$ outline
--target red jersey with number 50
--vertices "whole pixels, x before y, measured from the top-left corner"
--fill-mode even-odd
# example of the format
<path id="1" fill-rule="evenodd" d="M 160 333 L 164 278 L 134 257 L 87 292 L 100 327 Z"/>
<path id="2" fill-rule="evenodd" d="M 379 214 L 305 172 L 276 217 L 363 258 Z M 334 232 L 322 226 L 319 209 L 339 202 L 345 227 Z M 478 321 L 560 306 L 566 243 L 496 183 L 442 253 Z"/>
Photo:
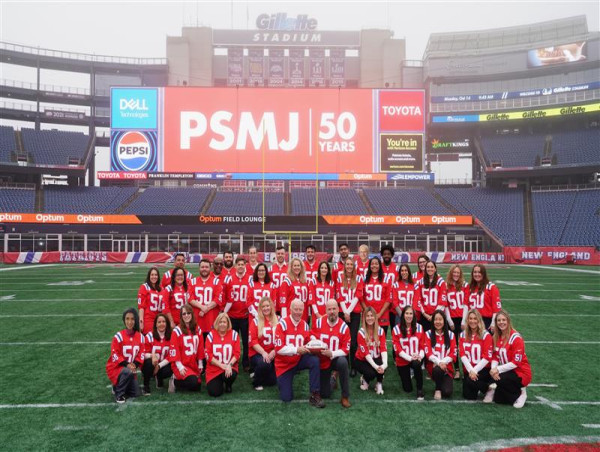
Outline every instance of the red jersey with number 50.
<path id="1" fill-rule="evenodd" d="M 272 264 L 269 273 L 272 281 L 275 281 L 279 288 L 283 282 L 286 277 L 287 279 L 288 265 L 285 263 L 281 266 L 276 262 Z"/>
<path id="2" fill-rule="evenodd" d="M 413 284 L 402 281 L 396 281 L 392 287 L 392 301 L 394 310 L 399 307 L 402 311 L 405 307 L 409 306 L 413 307 L 414 310 L 417 311 L 417 304 L 414 291 L 415 289 Z"/>
<path id="3" fill-rule="evenodd" d="M 320 280 L 311 280 L 311 284 L 309 286 L 310 292 L 309 303 L 311 307 L 312 317 L 312 322 L 313 326 L 317 318 L 326 315 L 326 304 L 328 300 L 335 299 L 336 294 L 334 281 L 324 282 Z"/>
<path id="4" fill-rule="evenodd" d="M 161 282 L 161 286 L 164 288 L 171 285 L 172 274 L 175 269 L 170 269 L 164 273 Z M 192 273 L 184 269 L 185 277 L 189 286 L 191 284 L 193 277 Z"/>
<path id="5" fill-rule="evenodd" d="M 153 336 L 153 332 L 149 332 L 145 337 L 144 341 L 145 347 L 145 355 L 150 355 L 154 354 L 158 356 L 158 362 L 162 361 L 168 357 L 170 345 L 170 341 L 165 338 L 155 337 Z M 151 356 L 145 356 L 145 358 L 151 358 Z"/>
<path id="6" fill-rule="evenodd" d="M 233 371 L 238 372 L 238 363 L 240 355 L 240 343 L 238 333 L 234 330 L 229 330 L 222 338 L 217 331 L 213 329 L 207 336 L 205 346 L 207 363 L 206 374 L 206 384 L 226 371 L 220 367 L 211 363 L 213 358 L 227 365 L 233 358 L 237 359 L 232 367 Z"/>
<path id="7" fill-rule="evenodd" d="M 144 338 L 141 333 L 135 332 L 132 336 L 128 336 L 126 328 L 115 334 L 111 343 L 111 353 L 106 364 L 106 372 L 113 386 L 117 384 L 119 374 L 124 366 L 121 364 L 137 363 L 139 368 L 143 364 L 144 356 Z"/>
<path id="8" fill-rule="evenodd" d="M 286 277 L 279 289 L 280 305 L 282 316 L 288 316 L 291 303 L 294 299 L 298 299 L 304 303 L 304 310 L 301 318 L 306 322 L 308 319 L 309 299 L 310 293 L 308 283 L 303 283 L 299 280 L 292 281 Z"/>
<path id="9" fill-rule="evenodd" d="M 251 289 L 251 293 L 249 301 L 249 310 L 251 305 L 256 313 L 258 311 L 261 298 L 267 296 L 271 299 L 272 303 L 273 309 L 277 310 L 278 298 L 279 296 L 277 283 L 273 281 L 267 284 L 261 281 L 255 282 L 253 280 L 253 286 Z"/>
<path id="10" fill-rule="evenodd" d="M 499 291 L 497 287 L 494 283 L 490 282 L 486 285 L 486 289 L 481 292 L 470 292 L 468 299 L 469 301 L 469 309 L 477 309 L 480 313 L 482 317 L 492 317 L 494 313 L 499 312 L 502 307 Z"/>
<path id="11" fill-rule="evenodd" d="M 415 286 L 415 296 L 417 300 L 417 304 L 426 314 L 431 315 L 437 310 L 442 310 L 447 304 L 447 290 L 446 283 L 440 276 L 433 287 L 427 288 L 424 286 L 423 279 L 418 282 Z"/>
<path id="12" fill-rule="evenodd" d="M 520 334 L 514 330 L 512 330 L 507 341 L 506 342 L 500 337 L 495 346 L 493 359 L 503 365 L 504 364 L 513 363 L 516 367 L 514 370 L 521 379 L 524 387 L 528 386 L 532 378 L 531 368 L 526 355 L 524 342 Z"/>
<path id="13" fill-rule="evenodd" d="M 180 312 L 182 307 L 187 303 L 190 298 L 190 293 L 185 290 L 184 286 L 179 286 L 167 286 L 165 289 L 168 296 L 166 304 L 165 312 L 170 313 L 174 321 L 175 325 L 179 325 L 180 321 Z"/>
<path id="14" fill-rule="evenodd" d="M 197 300 L 202 306 L 207 306 L 213 302 L 217 305 L 208 311 L 201 317 L 199 308 L 193 307 L 195 318 L 199 327 L 204 331 L 211 331 L 215 320 L 223 306 L 223 289 L 219 279 L 211 274 L 205 281 L 200 277 L 194 278 L 190 291 L 190 300 Z"/>
<path id="15" fill-rule="evenodd" d="M 252 275 L 247 273 L 240 277 L 234 272 L 226 277 L 224 282 L 225 300 L 225 304 L 232 303 L 228 314 L 231 318 L 240 319 L 248 317 L 248 301 L 250 298 L 253 287 Z"/>
<path id="16" fill-rule="evenodd" d="M 372 306 L 378 314 L 382 311 L 384 304 L 390 302 L 390 285 L 377 279 L 372 277 L 370 281 L 366 282 L 364 286 L 364 293 L 363 300 L 367 307 Z M 384 312 L 379 319 L 380 326 L 385 326 L 389 325 L 389 316 Z"/>
<path id="17" fill-rule="evenodd" d="M 334 325 L 333 326 L 329 324 L 327 317 L 321 317 L 315 322 L 311 331 L 311 335 L 325 343 L 332 352 L 339 350 L 342 350 L 346 356 L 349 354 L 350 348 L 350 331 L 348 325 L 341 318 L 337 317 Z M 331 359 L 323 355 L 319 355 L 321 369 L 328 369 L 331 365 Z"/>
<path id="18" fill-rule="evenodd" d="M 450 340 L 450 346 L 446 347 L 443 334 L 437 334 L 435 331 L 431 330 L 426 332 L 424 340 L 425 356 L 427 357 L 426 368 L 431 377 L 434 365 L 429 359 L 432 355 L 438 358 L 440 361 L 446 358 L 451 358 L 450 362 L 447 364 L 446 371 L 451 377 L 454 371 L 453 364 L 457 356 L 457 348 L 454 334 L 450 331 L 448 332 Z M 431 347 L 431 335 L 436 333 L 436 342 L 435 347 Z"/>
<path id="19" fill-rule="evenodd" d="M 352 289 L 349 279 L 344 277 L 343 273 L 339 273 L 336 283 L 336 300 L 337 300 L 341 310 L 347 309 L 352 305 L 354 298 L 358 299 L 351 313 L 361 313 L 362 309 L 361 302 L 363 301 L 364 291 L 364 287 L 363 278 L 357 274 L 357 277 L 355 289 Z"/>
<path id="20" fill-rule="evenodd" d="M 392 341 L 395 354 L 395 358 L 396 366 L 404 366 L 409 365 L 411 361 L 405 359 L 399 354 L 404 353 L 410 356 L 424 352 L 425 344 L 424 344 L 425 336 L 421 325 L 417 323 L 414 331 L 407 325 L 406 335 L 402 334 L 402 330 L 399 323 L 392 329 Z"/>
<path id="21" fill-rule="evenodd" d="M 459 343 L 459 353 L 461 357 L 466 357 L 471 365 L 471 366 L 475 367 L 480 361 L 484 359 L 488 361 L 488 363 L 485 367 L 489 369 L 490 367 L 493 356 L 493 340 L 492 335 L 488 332 L 486 330 L 480 339 L 477 335 L 472 335 L 469 341 L 466 340 L 467 336 L 465 330 L 460 334 Z M 465 375 L 467 373 L 465 369 L 464 371 Z"/>
<path id="22" fill-rule="evenodd" d="M 319 263 L 315 259 L 312 264 L 305 260 L 306 261 L 303 261 L 305 269 L 305 273 L 307 280 L 316 280 L 318 277 L 318 271 Z"/>
<path id="23" fill-rule="evenodd" d="M 379 357 L 384 353 L 387 353 L 386 334 L 383 328 L 379 327 L 378 329 L 377 336 L 372 343 L 367 340 L 367 334 L 363 328 L 360 329 L 357 336 L 357 350 L 354 357 L 359 360 L 366 361 L 366 357 L 369 355 L 375 359 Z"/>
<path id="24" fill-rule="evenodd" d="M 462 318 L 465 304 L 465 300 L 469 300 L 469 284 L 465 281 L 462 288 L 457 288 L 453 285 L 447 287 L 447 301 L 450 314 L 451 318 Z"/>
<path id="25" fill-rule="evenodd" d="M 184 334 L 180 327 L 176 327 L 172 333 L 169 354 L 169 359 L 175 378 L 180 380 L 192 376 L 200 377 L 200 370 L 198 362 L 204 359 L 205 355 L 204 350 L 204 341 L 201 329 L 198 326 L 195 332 Z M 177 362 L 180 362 L 185 368 L 186 372 L 185 376 L 180 373 Z"/>
<path id="26" fill-rule="evenodd" d="M 167 293 L 163 288 L 160 292 L 150 287 L 152 286 L 146 283 L 141 285 L 138 294 L 138 310 L 144 309 L 143 322 L 144 327 L 142 333 L 145 334 L 152 331 L 155 317 L 165 309 L 165 302 L 164 298 Z"/>
<path id="27" fill-rule="evenodd" d="M 304 320 L 300 320 L 299 324 L 295 326 L 291 317 L 287 317 L 279 322 L 275 330 L 275 349 L 277 353 L 285 346 L 301 347 L 310 341 L 310 331 L 308 325 Z M 297 354 L 288 356 L 288 355 L 275 354 L 275 364 L 276 374 L 278 377 L 296 366 L 301 359 L 301 355 Z"/>
<path id="28" fill-rule="evenodd" d="M 258 323 L 258 319 L 254 318 L 249 323 L 249 358 L 259 353 L 254 350 L 254 345 L 259 345 L 268 353 L 274 350 L 275 346 L 274 339 L 275 341 L 275 328 L 271 326 L 269 320 L 265 318 L 261 336 L 259 339 Z"/>
<path id="29" fill-rule="evenodd" d="M 358 257 L 355 261 L 355 265 L 357 273 L 357 275 L 364 279 L 366 278 L 366 274 L 368 270 L 369 262 L 369 260 L 365 261 L 367 262 L 362 262 Z"/>

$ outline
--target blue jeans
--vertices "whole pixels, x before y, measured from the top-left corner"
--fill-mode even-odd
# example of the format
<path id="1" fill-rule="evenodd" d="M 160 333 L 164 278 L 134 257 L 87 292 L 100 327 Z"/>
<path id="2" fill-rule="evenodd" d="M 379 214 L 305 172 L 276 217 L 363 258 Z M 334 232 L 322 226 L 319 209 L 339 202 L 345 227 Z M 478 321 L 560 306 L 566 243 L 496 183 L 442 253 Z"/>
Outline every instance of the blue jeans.
<path id="1" fill-rule="evenodd" d="M 310 354 L 304 354 L 301 358 L 297 365 L 277 378 L 277 383 L 279 388 L 281 401 L 290 402 L 293 398 L 293 380 L 296 373 L 302 370 L 309 369 L 309 384 L 311 393 L 320 392 L 320 362 L 317 356 Z"/>

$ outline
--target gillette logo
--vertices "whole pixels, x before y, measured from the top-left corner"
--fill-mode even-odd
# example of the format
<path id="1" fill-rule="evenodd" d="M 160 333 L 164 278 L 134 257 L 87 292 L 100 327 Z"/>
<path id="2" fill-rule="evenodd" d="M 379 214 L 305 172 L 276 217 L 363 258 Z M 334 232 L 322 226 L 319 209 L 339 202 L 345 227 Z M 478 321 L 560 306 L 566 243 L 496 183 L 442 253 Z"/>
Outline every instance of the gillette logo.
<path id="1" fill-rule="evenodd" d="M 302 31 L 311 31 L 316 29 L 317 25 L 317 20 L 313 18 L 309 18 L 308 15 L 299 15 L 295 18 L 288 18 L 286 13 L 271 14 L 273 15 L 262 14 L 257 17 L 256 24 L 257 28 L 261 30 Z"/>

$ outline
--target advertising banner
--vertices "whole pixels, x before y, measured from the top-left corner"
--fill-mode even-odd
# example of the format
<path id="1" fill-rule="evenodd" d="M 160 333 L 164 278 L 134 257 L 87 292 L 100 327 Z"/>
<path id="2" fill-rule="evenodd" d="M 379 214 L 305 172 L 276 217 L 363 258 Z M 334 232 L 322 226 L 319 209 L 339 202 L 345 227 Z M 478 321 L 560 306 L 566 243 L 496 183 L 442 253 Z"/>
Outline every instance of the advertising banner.
<path id="1" fill-rule="evenodd" d="M 232 47 L 228 49 L 227 61 L 228 69 L 227 86 L 244 86 L 243 65 L 243 47 Z"/>
<path id="2" fill-rule="evenodd" d="M 407 172 L 423 172 L 423 134 L 380 134 L 380 140 L 381 158 L 380 167 L 382 172 L 396 172 L 400 171 Z"/>
<path id="3" fill-rule="evenodd" d="M 505 247 L 504 252 L 506 259 L 506 263 L 521 264 L 538 264 L 542 265 L 565 264 L 592 265 L 600 265 L 600 252 L 596 251 L 594 247 Z"/>
<path id="4" fill-rule="evenodd" d="M 384 215 L 324 215 L 323 218 L 328 224 L 335 225 L 439 225 L 473 225 L 473 220 L 471 216 L 433 216 L 401 215 L 394 216 Z"/>
<path id="5" fill-rule="evenodd" d="M 527 62 L 529 68 L 541 67 L 545 66 L 583 61 L 587 60 L 586 41 L 579 42 L 541 48 L 529 50 L 527 56 Z"/>
<path id="6" fill-rule="evenodd" d="M 277 48 L 269 48 L 268 69 L 268 86 L 273 87 L 280 87 L 284 85 L 284 50 Z"/>
<path id="7" fill-rule="evenodd" d="M 33 213 L 0 213 L 0 223 L 26 223 L 49 224 L 141 224 L 140 220 L 137 216 L 133 215 L 75 214 Z"/>

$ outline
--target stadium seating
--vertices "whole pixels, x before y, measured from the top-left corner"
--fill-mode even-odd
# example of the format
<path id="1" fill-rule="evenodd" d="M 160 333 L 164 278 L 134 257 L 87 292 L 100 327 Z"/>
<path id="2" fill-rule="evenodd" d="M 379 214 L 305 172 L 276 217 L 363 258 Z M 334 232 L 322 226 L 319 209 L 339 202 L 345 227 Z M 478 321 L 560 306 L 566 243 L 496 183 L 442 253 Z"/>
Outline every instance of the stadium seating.
<path id="1" fill-rule="evenodd" d="M 560 240 L 559 245 L 600 246 L 600 190 L 583 190 L 577 192 L 574 201 L 564 232 Z"/>
<path id="2" fill-rule="evenodd" d="M 0 212 L 29 213 L 34 212 L 35 204 L 35 190 L 30 189 L 0 188 Z"/>
<path id="3" fill-rule="evenodd" d="M 44 211 L 48 213 L 82 213 L 105 214 L 113 213 L 129 198 L 137 191 L 136 187 L 56 187 L 48 187 L 44 189 L 45 199 Z"/>
<path id="4" fill-rule="evenodd" d="M 596 163 L 600 163 L 600 129 L 596 128 L 597 129 L 573 131 L 558 133 L 553 134 L 552 147 L 553 153 L 557 153 L 557 165 L 587 165 Z"/>
<path id="5" fill-rule="evenodd" d="M 524 245 L 524 227 L 523 192 L 519 190 L 506 190 L 483 188 L 448 188 L 446 189 L 437 189 L 437 193 L 450 204 L 454 206 L 459 213 L 467 213 L 476 217 L 507 245 Z"/>
<path id="6" fill-rule="evenodd" d="M 323 188 L 319 190 L 319 214 L 342 215 L 358 215 L 368 213 L 367 209 L 356 190 L 352 189 Z M 293 215 L 314 215 L 316 210 L 316 190 L 311 188 L 305 188 L 303 189 L 296 189 L 291 191 L 292 211 Z"/>
<path id="7" fill-rule="evenodd" d="M 262 215 L 263 210 L 263 192 L 217 192 L 207 213 L 211 215 Z M 284 193 L 265 193 L 265 214 L 272 215 L 284 215 Z"/>
<path id="8" fill-rule="evenodd" d="M 17 145 L 16 141 L 14 128 L 9 126 L 0 126 L 0 162 L 11 162 L 11 152 L 17 150 Z"/>
<path id="9" fill-rule="evenodd" d="M 494 162 L 500 162 L 504 168 L 515 167 L 531 167 L 535 166 L 537 156 L 542 157 L 544 146 L 546 139 L 546 134 L 530 135 L 520 134 L 522 135 L 499 135 L 487 137 L 482 137 L 481 141 L 484 153 L 489 166 Z"/>
<path id="10" fill-rule="evenodd" d="M 53 130 L 44 130 L 22 129 L 22 135 L 24 150 L 28 152 L 33 158 L 33 164 L 68 166 L 70 158 L 82 159 L 88 146 L 89 136 L 79 132 L 73 132 Z"/>
<path id="11" fill-rule="evenodd" d="M 400 189 L 386 189 L 366 188 L 362 190 L 373 207 L 376 214 L 389 215 L 405 214 L 420 215 L 446 215 L 451 213 L 447 208 L 440 204 L 438 200 L 426 189 L 422 188 Z"/>
<path id="12" fill-rule="evenodd" d="M 142 193 L 128 206 L 123 210 L 123 214 L 158 215 L 198 215 L 203 205 L 212 189 L 208 188 L 174 187 L 175 188 L 149 187 Z"/>
<path id="13" fill-rule="evenodd" d="M 569 191 L 565 192 L 532 192 L 532 204 L 536 237 L 538 245 L 555 245 L 559 243 L 561 235 L 567 223 L 570 211 L 576 195 L 576 191 Z"/>

